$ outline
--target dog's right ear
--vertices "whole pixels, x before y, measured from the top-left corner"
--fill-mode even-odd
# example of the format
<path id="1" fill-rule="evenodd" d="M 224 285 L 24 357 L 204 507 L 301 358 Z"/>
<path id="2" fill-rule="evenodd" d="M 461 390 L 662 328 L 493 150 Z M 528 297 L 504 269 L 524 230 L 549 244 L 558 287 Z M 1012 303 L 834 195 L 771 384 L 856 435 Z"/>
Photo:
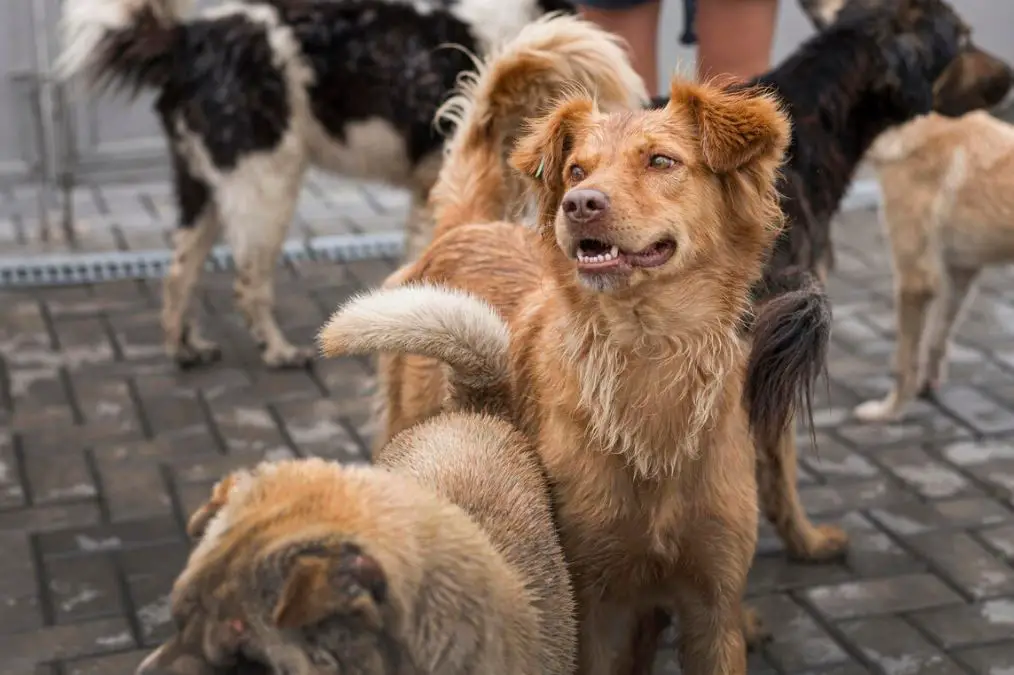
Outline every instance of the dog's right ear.
<path id="1" fill-rule="evenodd" d="M 313 625 L 332 615 L 356 616 L 376 629 L 383 623 L 381 609 L 387 598 L 388 588 L 386 576 L 379 562 L 355 545 L 350 543 L 313 545 L 301 543 L 296 550 L 286 549 L 278 551 L 264 562 L 268 571 L 279 567 L 283 580 L 272 614 L 273 622 L 281 629 L 295 629 Z"/>
<path id="2" fill-rule="evenodd" d="M 529 132 L 521 137 L 510 157 L 510 165 L 528 179 L 538 198 L 538 225 L 540 229 L 547 224 L 551 226 L 565 191 L 564 170 L 573 145 L 573 141 L 581 126 L 590 120 L 596 109 L 593 101 L 586 98 L 575 98 L 562 103 L 545 116 L 529 122 Z"/>
<path id="3" fill-rule="evenodd" d="M 196 510 L 187 523 L 186 532 L 191 538 L 197 540 L 203 537 L 209 523 L 227 502 L 229 495 L 237 480 L 237 474 L 229 474 L 216 483 L 212 489 L 212 494 L 208 501 Z"/>

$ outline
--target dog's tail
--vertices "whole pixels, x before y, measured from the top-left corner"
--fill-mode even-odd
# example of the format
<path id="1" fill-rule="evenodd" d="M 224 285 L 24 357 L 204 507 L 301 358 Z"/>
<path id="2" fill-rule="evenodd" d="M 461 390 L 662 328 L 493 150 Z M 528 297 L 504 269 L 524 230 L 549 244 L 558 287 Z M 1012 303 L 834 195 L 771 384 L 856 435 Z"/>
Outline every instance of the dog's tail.
<path id="1" fill-rule="evenodd" d="M 426 356 L 445 362 L 449 367 L 449 394 L 452 405 L 457 409 L 486 412 L 498 416 L 509 414 L 509 335 L 506 323 L 489 304 L 466 292 L 434 285 L 415 284 L 376 290 L 355 297 L 335 312 L 318 334 L 318 343 L 322 353 L 328 357 L 389 352 Z"/>
<path id="2" fill-rule="evenodd" d="M 438 112 L 436 122 L 454 128 L 438 180 L 430 195 L 438 232 L 460 224 L 487 222 L 517 215 L 506 211 L 520 192 L 521 182 L 511 178 L 506 159 L 526 120 L 539 116 L 558 99 L 580 90 L 596 98 L 603 109 L 636 109 L 648 99 L 644 84 L 631 65 L 622 40 L 573 15 L 549 14 L 525 26 L 514 39 L 491 51 L 476 67 L 476 72 L 463 75 L 459 84 L 459 94 L 447 101 Z"/>
<path id="3" fill-rule="evenodd" d="M 144 87 L 161 87 L 170 79 L 173 51 L 181 34 L 180 25 L 191 4 L 191 0 L 65 0 L 61 20 L 63 50 L 56 64 L 57 73 L 65 79 L 82 74 L 93 87 L 102 88 L 113 85 L 128 89 L 134 94 Z"/>
<path id="4" fill-rule="evenodd" d="M 757 309 L 752 326 L 752 346 L 748 363 L 745 396 L 752 432 L 760 448 L 773 448 L 782 434 L 787 432 L 795 411 L 800 410 L 806 415 L 810 430 L 813 435 L 812 394 L 816 380 L 825 369 L 832 318 L 830 302 L 823 288 L 809 272 L 792 269 L 783 272 L 775 279 L 768 280 L 768 288 Z"/>

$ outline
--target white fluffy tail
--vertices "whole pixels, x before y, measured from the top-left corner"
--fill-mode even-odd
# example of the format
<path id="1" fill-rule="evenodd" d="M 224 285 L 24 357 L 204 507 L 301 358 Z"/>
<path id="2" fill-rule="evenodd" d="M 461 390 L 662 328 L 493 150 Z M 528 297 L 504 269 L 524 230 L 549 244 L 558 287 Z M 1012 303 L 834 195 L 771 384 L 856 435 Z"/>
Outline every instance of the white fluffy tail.
<path id="1" fill-rule="evenodd" d="M 60 24 L 63 50 L 56 64 L 56 72 L 65 79 L 83 73 L 91 82 L 103 84 L 117 80 L 136 89 L 144 85 L 160 86 L 168 76 L 174 28 L 189 10 L 193 0 L 65 0 Z"/>
<path id="2" fill-rule="evenodd" d="M 509 391 L 509 333 L 506 323 L 488 303 L 466 292 L 441 286 L 415 284 L 364 293 L 350 300 L 329 319 L 318 335 L 318 343 L 324 356 L 358 355 L 389 352 L 427 356 L 444 362 L 450 367 L 450 394 L 460 407 L 500 414 L 504 412 Z"/>
<path id="3" fill-rule="evenodd" d="M 438 181 L 431 194 L 438 231 L 458 225 L 502 219 L 516 215 L 514 200 L 521 189 L 521 181 L 514 181 L 505 161 L 526 121 L 544 113 L 556 100 L 580 91 L 594 97 L 603 111 L 638 109 L 648 100 L 645 85 L 632 66 L 622 40 L 587 21 L 571 15 L 549 14 L 525 26 L 514 39 L 494 49 L 477 66 L 476 72 L 462 75 L 459 94 L 448 100 L 437 114 L 437 121 L 455 126 Z"/>

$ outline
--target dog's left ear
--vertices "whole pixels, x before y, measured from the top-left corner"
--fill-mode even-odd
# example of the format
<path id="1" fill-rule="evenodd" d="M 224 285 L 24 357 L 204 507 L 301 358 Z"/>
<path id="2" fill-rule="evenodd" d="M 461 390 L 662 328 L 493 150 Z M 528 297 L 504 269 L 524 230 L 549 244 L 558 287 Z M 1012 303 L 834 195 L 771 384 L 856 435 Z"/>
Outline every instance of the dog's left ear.
<path id="1" fill-rule="evenodd" d="M 187 523 L 186 532 L 193 539 L 198 540 L 202 538 L 210 522 L 226 503 L 230 493 L 236 482 L 238 477 L 236 473 L 227 475 L 214 485 L 211 496 L 208 501 L 196 510 Z"/>
<path id="2" fill-rule="evenodd" d="M 593 101 L 585 98 L 576 98 L 562 103 L 546 115 L 529 123 L 529 132 L 520 138 L 510 158 L 510 165 L 525 177 L 538 196 L 538 223 L 540 227 L 553 221 L 565 190 L 564 173 L 566 160 L 570 154 L 575 135 L 582 124 L 590 119 L 595 110 Z"/>
<path id="3" fill-rule="evenodd" d="M 674 113 L 688 116 L 697 129 L 702 157 L 706 165 L 717 174 L 731 172 L 759 159 L 768 158 L 780 159 L 788 144 L 790 136 L 790 121 L 773 95 L 752 89 L 728 90 L 713 86 L 674 80 L 667 108 Z"/>

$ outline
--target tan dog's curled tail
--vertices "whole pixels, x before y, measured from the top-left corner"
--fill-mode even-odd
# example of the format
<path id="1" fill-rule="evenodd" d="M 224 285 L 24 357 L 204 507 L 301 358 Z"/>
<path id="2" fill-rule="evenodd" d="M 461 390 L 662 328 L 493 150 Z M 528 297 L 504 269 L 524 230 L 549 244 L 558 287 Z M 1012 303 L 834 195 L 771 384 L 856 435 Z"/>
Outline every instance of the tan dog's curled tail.
<path id="1" fill-rule="evenodd" d="M 436 235 L 458 225 L 517 217 L 523 183 L 512 179 L 506 160 L 527 119 L 541 115 L 560 98 L 580 92 L 595 98 L 603 111 L 637 109 L 649 99 L 643 82 L 631 65 L 624 44 L 619 38 L 582 19 L 570 15 L 549 14 L 527 25 L 514 39 L 495 49 L 477 65 L 477 72 L 462 75 L 458 94 L 446 102 L 437 113 L 436 121 L 455 127 L 439 176 L 430 197 L 436 223 Z"/>
<path id="2" fill-rule="evenodd" d="M 318 335 L 318 342 L 323 356 L 359 355 L 386 352 L 421 355 L 443 361 L 451 368 L 448 379 L 451 405 L 457 409 L 503 416 L 509 412 L 509 335 L 506 323 L 488 303 L 466 292 L 440 286 L 416 284 L 367 292 L 351 299 L 330 318 Z"/>

